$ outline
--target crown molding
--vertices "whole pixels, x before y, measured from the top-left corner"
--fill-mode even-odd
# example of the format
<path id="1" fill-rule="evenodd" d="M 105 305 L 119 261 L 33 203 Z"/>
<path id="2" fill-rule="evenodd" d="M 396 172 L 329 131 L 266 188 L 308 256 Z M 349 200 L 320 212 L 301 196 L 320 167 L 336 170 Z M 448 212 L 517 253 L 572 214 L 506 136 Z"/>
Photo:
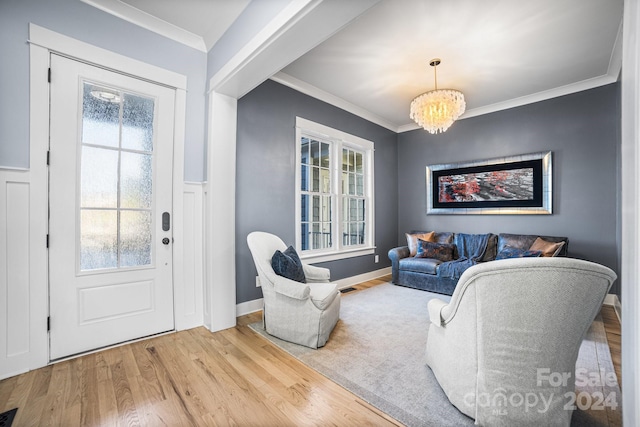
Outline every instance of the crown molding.
<path id="1" fill-rule="evenodd" d="M 616 61 L 613 54 L 608 74 L 594 78 L 525 96 L 468 110 L 457 120 L 469 118 L 538 102 L 602 86 L 616 82 L 620 71 L 621 61 Z M 343 99 L 287 74 L 280 72 L 273 75 L 270 79 L 300 92 L 330 104 L 397 133 L 402 133 L 422 128 L 418 124 L 410 123 L 398 126 L 383 118 L 361 107 L 355 105 Z"/>
<path id="2" fill-rule="evenodd" d="M 206 46 L 202 37 L 174 25 L 151 15 L 134 7 L 117 0 L 81 0 L 82 2 L 97 8 L 112 15 L 134 24 L 168 38 L 203 52 L 207 52 Z"/>
<path id="3" fill-rule="evenodd" d="M 329 93 L 310 84 L 294 77 L 283 72 L 278 72 L 270 79 L 288 87 L 351 113 L 371 122 L 377 124 L 394 132 L 398 133 L 398 126 L 363 108 L 355 105 L 339 97 Z"/>
<path id="4" fill-rule="evenodd" d="M 615 76 L 605 75 L 540 92 L 525 96 L 472 109 L 467 111 L 461 116 L 459 120 L 513 108 L 546 100 L 579 92 L 591 89 L 613 83 L 617 81 L 617 75 Z"/>

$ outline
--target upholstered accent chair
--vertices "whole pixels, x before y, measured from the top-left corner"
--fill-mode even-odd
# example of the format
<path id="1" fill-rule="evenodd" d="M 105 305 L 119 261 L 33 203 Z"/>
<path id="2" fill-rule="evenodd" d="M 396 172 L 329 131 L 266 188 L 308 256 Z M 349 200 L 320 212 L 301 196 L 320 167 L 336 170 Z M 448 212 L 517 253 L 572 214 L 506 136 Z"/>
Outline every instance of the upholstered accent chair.
<path id="1" fill-rule="evenodd" d="M 271 260 L 276 250 L 284 251 L 288 248 L 279 237 L 269 233 L 256 231 L 247 235 L 247 242 L 252 255 L 262 288 L 264 305 L 263 310 L 263 324 L 267 333 L 283 340 L 313 348 L 318 348 L 325 345 L 339 318 L 340 302 L 340 295 L 337 285 L 330 282 L 330 270 L 302 263 L 307 283 L 297 282 L 278 275 L 274 271 L 271 265 Z"/>
<path id="2" fill-rule="evenodd" d="M 616 275 L 611 269 L 591 262 L 567 258 L 520 258 L 488 262 L 476 265 L 464 272 L 448 303 L 439 299 L 428 301 L 430 324 L 426 349 L 426 361 L 452 404 L 465 414 L 475 419 L 478 425 L 507 426 L 570 425 L 572 411 L 564 408 L 575 389 L 575 366 L 581 342 L 599 310 Z"/>

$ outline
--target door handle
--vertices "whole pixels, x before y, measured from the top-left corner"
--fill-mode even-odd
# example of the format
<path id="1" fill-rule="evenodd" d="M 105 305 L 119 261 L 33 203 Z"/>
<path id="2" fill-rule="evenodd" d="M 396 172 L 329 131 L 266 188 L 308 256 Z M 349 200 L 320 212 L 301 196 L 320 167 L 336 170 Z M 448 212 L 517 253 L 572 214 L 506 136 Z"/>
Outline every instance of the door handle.
<path id="1" fill-rule="evenodd" d="M 165 231 L 169 231 L 170 229 L 170 216 L 169 212 L 164 212 L 162 215 L 162 230 Z"/>
<path id="2" fill-rule="evenodd" d="M 166 237 L 162 239 L 162 242 L 164 245 L 168 245 L 170 243 L 170 239 Z"/>

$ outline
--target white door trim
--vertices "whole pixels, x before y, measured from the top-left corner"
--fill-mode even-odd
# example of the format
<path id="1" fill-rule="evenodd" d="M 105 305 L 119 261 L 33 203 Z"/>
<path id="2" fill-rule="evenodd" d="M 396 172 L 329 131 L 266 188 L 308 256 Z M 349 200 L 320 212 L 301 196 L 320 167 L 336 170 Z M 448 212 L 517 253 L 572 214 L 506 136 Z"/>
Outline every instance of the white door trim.
<path id="1" fill-rule="evenodd" d="M 50 52 L 56 52 L 77 60 L 144 79 L 176 89 L 174 139 L 173 198 L 174 306 L 177 330 L 182 325 L 193 323 L 183 321 L 184 309 L 182 305 L 176 306 L 177 295 L 183 293 L 184 268 L 182 255 L 184 248 L 183 206 L 184 176 L 184 145 L 186 110 L 186 76 L 120 55 L 31 24 L 29 28 L 30 56 L 30 201 L 31 205 L 30 230 L 31 247 L 29 265 L 31 278 L 29 304 L 31 328 L 29 365 L 24 371 L 46 366 L 49 362 L 48 335 L 46 329 L 49 303 L 47 270 L 48 254 L 45 246 L 47 230 L 48 182 L 46 161 L 49 137 L 49 86 L 47 80 Z"/>
<path id="2" fill-rule="evenodd" d="M 141 79 L 178 89 L 186 90 L 187 84 L 187 77 L 178 73 L 168 70 L 101 48 L 92 45 L 52 31 L 34 24 L 29 23 L 29 42 L 31 46 L 36 45 L 46 48 L 49 52 L 54 52 L 64 56 L 68 56 L 81 62 L 85 62 L 122 73 Z"/>

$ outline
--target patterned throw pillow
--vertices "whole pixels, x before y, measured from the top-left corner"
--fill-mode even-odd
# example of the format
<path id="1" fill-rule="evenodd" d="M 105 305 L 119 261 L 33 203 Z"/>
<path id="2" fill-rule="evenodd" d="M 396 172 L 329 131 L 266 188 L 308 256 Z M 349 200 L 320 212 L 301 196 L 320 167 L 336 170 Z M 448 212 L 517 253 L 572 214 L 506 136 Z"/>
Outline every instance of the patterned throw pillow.
<path id="1" fill-rule="evenodd" d="M 541 251 L 543 257 L 554 257 L 558 255 L 565 243 L 564 241 L 558 242 L 550 242 L 538 237 L 531 246 L 529 250 Z"/>
<path id="2" fill-rule="evenodd" d="M 435 233 L 436 232 L 432 231 L 427 233 L 405 233 L 407 240 L 407 245 L 410 252 L 410 256 L 414 257 L 416 255 L 418 246 L 418 239 L 421 239 L 425 241 L 435 241 Z"/>
<path id="3" fill-rule="evenodd" d="M 513 246 L 506 246 L 496 255 L 496 260 L 515 258 L 532 257 L 540 257 L 542 254 L 542 252 L 538 250 L 530 250 L 512 247 Z"/>
<path id="4" fill-rule="evenodd" d="M 415 256 L 417 258 L 428 258 L 437 259 L 444 262 L 453 260 L 454 244 L 440 243 L 431 242 L 418 239 L 418 245 L 417 252 Z"/>
<path id="5" fill-rule="evenodd" d="M 306 283 L 306 279 L 300 258 L 295 250 L 291 245 L 283 252 L 277 249 L 272 258 L 271 265 L 275 273 L 280 276 L 303 283 Z"/>

